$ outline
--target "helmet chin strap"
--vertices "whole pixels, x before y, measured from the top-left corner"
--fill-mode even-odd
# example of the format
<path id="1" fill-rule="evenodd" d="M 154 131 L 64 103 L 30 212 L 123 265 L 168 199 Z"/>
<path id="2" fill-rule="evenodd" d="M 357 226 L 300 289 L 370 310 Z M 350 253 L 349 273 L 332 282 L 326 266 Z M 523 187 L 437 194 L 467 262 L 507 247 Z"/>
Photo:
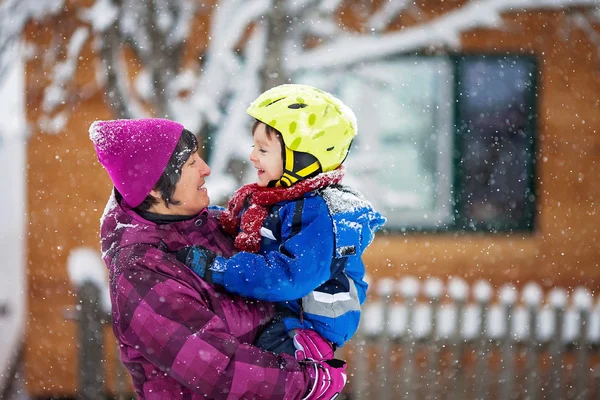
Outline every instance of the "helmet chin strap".
<path id="1" fill-rule="evenodd" d="M 285 146 L 284 170 L 282 176 L 277 180 L 270 181 L 267 187 L 289 187 L 302 180 L 313 177 L 322 172 L 322 169 L 316 157 L 308 153 L 294 151 Z"/>
<path id="2" fill-rule="evenodd" d="M 270 181 L 267 186 L 268 188 L 279 187 L 289 187 L 298 182 L 315 176 L 323 172 L 322 168 L 316 157 L 309 153 L 294 151 L 285 146 L 284 145 L 283 158 L 284 170 L 282 175 L 279 179 Z M 345 156 L 341 163 L 334 168 L 335 169 L 344 162 L 349 153 L 352 142 L 350 142 Z"/>

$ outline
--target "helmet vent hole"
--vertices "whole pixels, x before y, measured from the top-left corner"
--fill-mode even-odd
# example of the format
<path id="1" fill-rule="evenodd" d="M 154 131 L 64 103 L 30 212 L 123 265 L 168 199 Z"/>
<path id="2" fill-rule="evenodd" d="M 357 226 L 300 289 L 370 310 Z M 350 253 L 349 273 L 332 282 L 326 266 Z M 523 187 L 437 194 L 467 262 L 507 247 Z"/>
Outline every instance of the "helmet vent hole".
<path id="1" fill-rule="evenodd" d="M 328 151 L 332 151 L 333 150 L 335 146 L 333 146 L 326 149 Z"/>
<path id="2" fill-rule="evenodd" d="M 289 105 L 288 108 L 293 109 L 299 109 L 307 107 L 307 105 L 302 103 L 294 103 Z"/>
<path id="3" fill-rule="evenodd" d="M 260 104 L 259 107 L 268 107 L 284 99 L 286 97 L 284 97 L 274 100 L 269 99 Z"/>

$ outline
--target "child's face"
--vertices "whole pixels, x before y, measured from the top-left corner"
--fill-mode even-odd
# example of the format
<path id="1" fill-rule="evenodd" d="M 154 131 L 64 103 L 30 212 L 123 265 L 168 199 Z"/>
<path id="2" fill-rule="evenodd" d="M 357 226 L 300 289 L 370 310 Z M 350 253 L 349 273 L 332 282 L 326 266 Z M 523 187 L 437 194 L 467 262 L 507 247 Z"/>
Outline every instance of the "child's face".
<path id="1" fill-rule="evenodd" d="M 257 186 L 264 187 L 268 186 L 269 182 L 275 180 L 279 180 L 283 173 L 282 147 L 280 141 L 273 133 L 269 139 L 266 133 L 266 124 L 260 123 L 255 129 L 253 138 L 254 144 L 254 148 L 250 154 L 249 158 L 253 165 L 257 170 Z"/>

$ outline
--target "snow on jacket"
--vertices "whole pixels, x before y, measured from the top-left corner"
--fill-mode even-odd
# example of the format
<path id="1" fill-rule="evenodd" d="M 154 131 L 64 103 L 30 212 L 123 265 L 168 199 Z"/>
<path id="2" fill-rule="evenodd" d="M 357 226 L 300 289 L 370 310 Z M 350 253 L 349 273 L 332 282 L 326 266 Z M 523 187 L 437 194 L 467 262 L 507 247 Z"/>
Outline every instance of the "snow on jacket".
<path id="1" fill-rule="evenodd" d="M 303 367 L 292 356 L 267 353 L 246 343 L 253 343 L 261 329 L 274 316 L 274 307 L 270 304 L 238 297 L 208 284 L 200 279 L 171 253 L 185 246 L 201 245 L 226 256 L 231 256 L 233 252 L 232 240 L 220 231 L 219 222 L 212 211 L 204 210 L 196 217 L 187 221 L 157 225 L 142 218 L 132 210 L 118 204 L 113 193 L 101 222 L 101 237 L 103 257 L 109 269 L 112 308 L 113 330 L 120 345 L 121 359 L 131 375 L 137 395 L 143 399 L 301 399 L 312 382 Z"/>
<path id="2" fill-rule="evenodd" d="M 273 206 L 261 229 L 262 243 L 258 254 L 241 252 L 230 258 L 217 257 L 211 268 L 213 281 L 224 286 L 230 292 L 262 300 L 282 302 L 295 316 L 284 318 L 287 330 L 301 327 L 314 329 L 325 338 L 340 346 L 350 339 L 358 327 L 362 305 L 366 297 L 367 284 L 364 280 L 365 270 L 361 257 L 367 246 L 372 242 L 375 232 L 385 223 L 385 219 L 356 191 L 343 185 L 332 185 L 305 194 L 297 199 L 281 202 Z"/>

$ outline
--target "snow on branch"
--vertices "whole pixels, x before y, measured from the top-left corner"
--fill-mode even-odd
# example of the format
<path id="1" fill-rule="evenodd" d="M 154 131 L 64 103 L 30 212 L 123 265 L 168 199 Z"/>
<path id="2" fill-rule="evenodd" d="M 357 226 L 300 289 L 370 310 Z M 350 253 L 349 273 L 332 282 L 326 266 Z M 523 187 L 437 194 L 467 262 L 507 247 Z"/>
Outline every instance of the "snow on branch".
<path id="1" fill-rule="evenodd" d="M 62 103 L 67 96 L 65 86 L 75 75 L 80 53 L 89 36 L 88 28 L 80 27 L 72 35 L 68 45 L 66 58 L 64 61 L 56 63 L 53 69 L 52 76 L 52 83 L 46 88 L 42 105 L 44 112 L 51 113 L 56 107 Z"/>
<path id="2" fill-rule="evenodd" d="M 324 0 L 320 3 L 319 7 L 320 11 L 332 13 L 340 7 L 343 1 L 344 0 Z"/>
<path id="3" fill-rule="evenodd" d="M 227 36 L 224 37 L 223 43 L 227 48 L 232 49 L 241 38 L 248 26 L 249 22 L 257 20 L 263 15 L 267 14 L 272 1 L 268 0 L 255 0 L 245 2 L 234 16 L 229 18 L 227 25 Z"/>
<path id="4" fill-rule="evenodd" d="M 116 20 L 119 14 L 118 8 L 112 4 L 111 0 L 97 0 L 92 6 L 79 12 L 79 19 L 90 24 L 95 32 L 103 32 L 111 26 Z"/>
<path id="5" fill-rule="evenodd" d="M 506 12 L 527 11 L 545 9 L 562 9 L 580 6 L 598 6 L 598 0 L 487 0 L 483 1 L 472 1 L 431 21 L 419 25 L 383 35 L 368 36 L 360 35 L 346 35 L 321 46 L 298 54 L 290 58 L 286 66 L 291 73 L 300 69 L 341 67 L 370 59 L 383 57 L 394 54 L 421 49 L 429 46 L 448 45 L 455 47 L 460 47 L 460 37 L 461 33 L 480 27 L 494 28 L 501 24 L 501 13 Z"/>
<path id="6" fill-rule="evenodd" d="M 10 52 L 9 49 L 14 42 L 19 39 L 22 32 L 26 24 L 31 20 L 38 20 L 48 16 L 54 15 L 63 10 L 64 4 L 64 0 L 48 0 L 44 1 L 34 0 L 6 0 L 0 4 L 0 79 L 6 65 L 11 60 L 6 60 L 4 56 Z"/>
<path id="7" fill-rule="evenodd" d="M 584 33 L 592 45 L 599 49 L 600 49 L 600 33 L 596 30 L 590 21 L 590 17 L 586 16 L 584 13 L 578 12 L 573 15 L 572 18 L 574 25 L 581 29 Z M 600 61 L 600 50 L 598 50 L 596 56 L 599 63 Z"/>
<path id="8" fill-rule="evenodd" d="M 374 31 L 380 32 L 385 29 L 391 21 L 393 19 L 409 6 L 409 0 L 387 0 L 381 7 L 380 9 L 373 14 L 367 24 L 368 27 Z"/>
<path id="9" fill-rule="evenodd" d="M 220 2 L 215 8 L 211 22 L 211 30 L 209 36 L 209 46 L 205 55 L 206 61 L 205 69 L 194 88 L 191 100 L 191 105 L 196 111 L 194 121 L 188 120 L 188 129 L 196 133 L 206 121 L 215 124 L 220 121 L 222 114 L 220 108 L 222 100 L 230 93 L 232 78 L 242 67 L 240 61 L 234 53 L 234 46 L 243 36 L 249 24 L 267 12 L 271 2 L 267 0 L 257 0 L 247 1 L 240 5 L 239 1 L 229 0 Z"/>
<path id="10" fill-rule="evenodd" d="M 234 159 L 246 159 L 251 144 L 249 128 L 250 124 L 250 119 L 246 112 L 246 108 L 258 95 L 261 89 L 259 76 L 260 68 L 263 64 L 265 55 L 264 50 L 267 40 L 267 33 L 264 24 L 259 24 L 250 39 L 246 51 L 246 62 L 239 77 L 233 80 L 235 85 L 238 89 L 235 93 L 233 98 L 222 122 L 219 134 L 219 154 L 210 165 L 214 171 L 207 183 L 211 196 L 216 200 L 230 195 L 240 185 L 228 172 L 229 163 Z M 239 144 L 248 143 L 247 148 Z"/>

